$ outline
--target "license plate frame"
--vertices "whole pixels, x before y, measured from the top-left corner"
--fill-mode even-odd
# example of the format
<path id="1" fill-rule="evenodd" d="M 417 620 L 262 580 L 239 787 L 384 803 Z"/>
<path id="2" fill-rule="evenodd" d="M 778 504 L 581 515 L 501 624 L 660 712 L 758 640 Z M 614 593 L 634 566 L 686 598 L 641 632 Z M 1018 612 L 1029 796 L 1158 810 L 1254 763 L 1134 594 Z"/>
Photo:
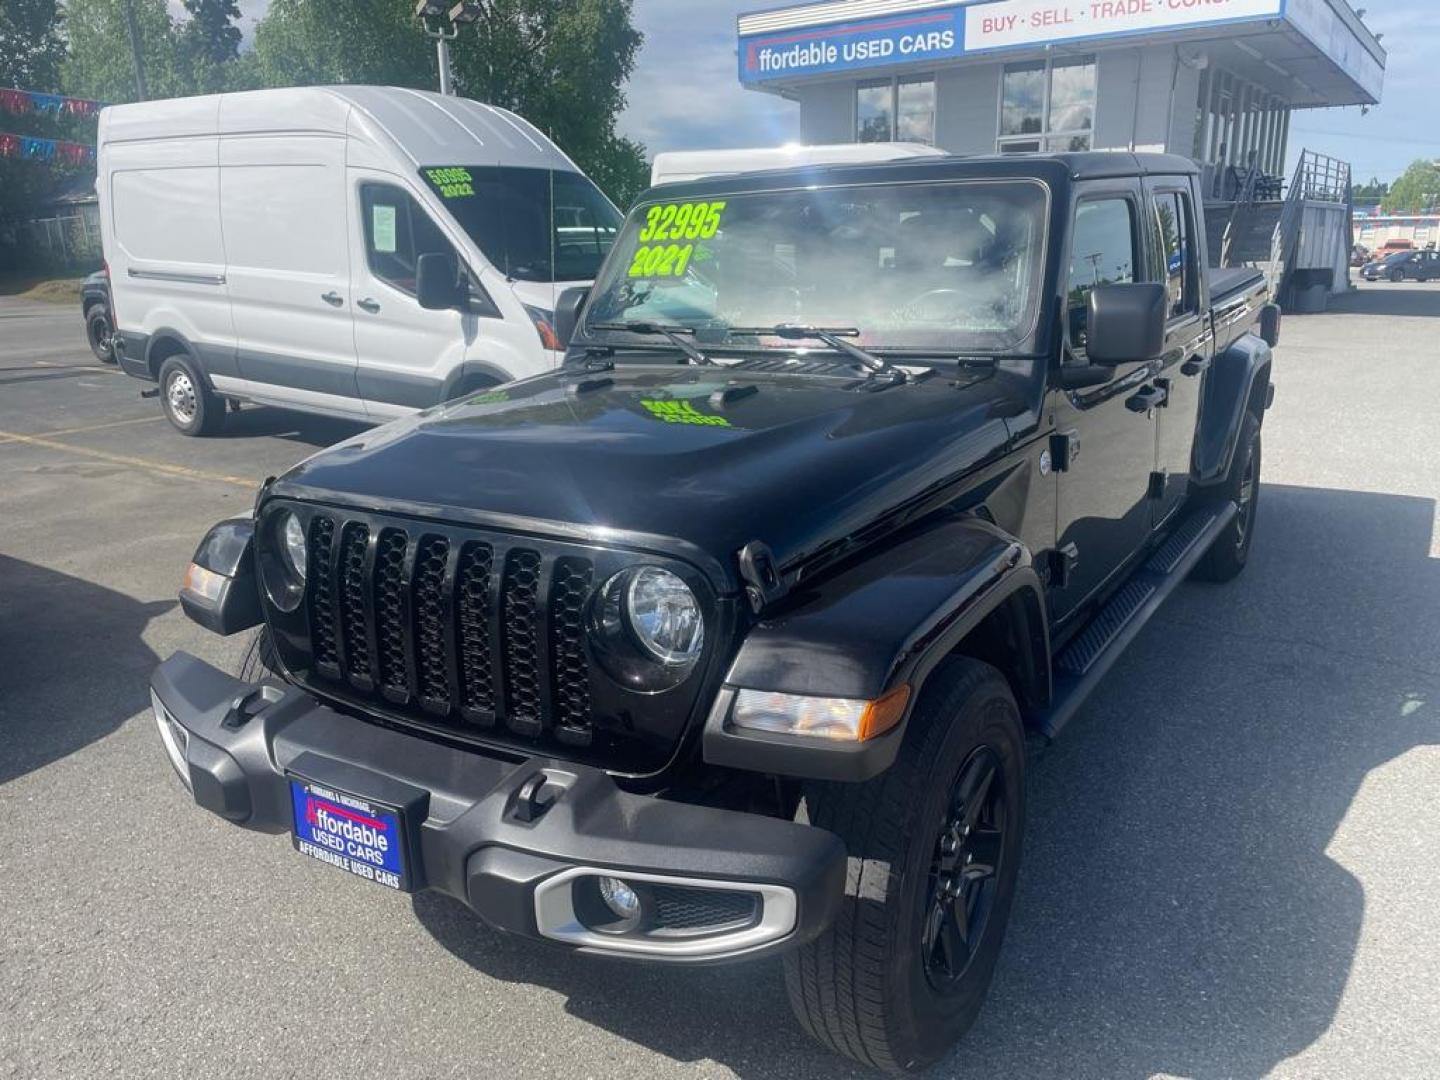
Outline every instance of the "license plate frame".
<path id="1" fill-rule="evenodd" d="M 292 847 L 300 854 L 365 880 L 401 892 L 412 892 L 410 833 L 404 808 L 350 792 L 291 773 L 289 777 L 292 813 L 291 831 Z"/>

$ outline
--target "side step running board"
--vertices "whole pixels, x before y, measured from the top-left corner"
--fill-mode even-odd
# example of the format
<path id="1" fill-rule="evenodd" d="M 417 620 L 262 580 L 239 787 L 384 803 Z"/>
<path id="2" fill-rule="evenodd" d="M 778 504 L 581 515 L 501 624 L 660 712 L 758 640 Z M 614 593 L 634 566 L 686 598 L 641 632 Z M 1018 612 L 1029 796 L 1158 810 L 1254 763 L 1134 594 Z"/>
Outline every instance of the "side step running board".
<path id="1" fill-rule="evenodd" d="M 1038 717 L 1038 730 L 1048 738 L 1054 738 L 1161 604 L 1191 570 L 1237 513 L 1238 507 L 1233 502 L 1197 511 L 1188 517 L 1111 598 L 1055 659 L 1053 698 L 1050 708 Z"/>

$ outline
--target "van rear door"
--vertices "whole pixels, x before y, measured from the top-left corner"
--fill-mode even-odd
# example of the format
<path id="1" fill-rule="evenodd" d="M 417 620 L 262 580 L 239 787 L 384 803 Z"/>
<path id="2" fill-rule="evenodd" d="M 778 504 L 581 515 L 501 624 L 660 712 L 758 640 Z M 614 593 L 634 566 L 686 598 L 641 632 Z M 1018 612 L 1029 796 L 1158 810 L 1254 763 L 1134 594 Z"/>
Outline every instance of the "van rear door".
<path id="1" fill-rule="evenodd" d="M 345 207 L 345 138 L 309 135 L 227 135 L 221 139 L 221 205 L 227 257 L 227 277 L 237 340 L 239 375 L 244 382 L 286 387 L 285 398 L 310 407 L 363 414 L 356 379 L 357 360 L 353 333 Z"/>

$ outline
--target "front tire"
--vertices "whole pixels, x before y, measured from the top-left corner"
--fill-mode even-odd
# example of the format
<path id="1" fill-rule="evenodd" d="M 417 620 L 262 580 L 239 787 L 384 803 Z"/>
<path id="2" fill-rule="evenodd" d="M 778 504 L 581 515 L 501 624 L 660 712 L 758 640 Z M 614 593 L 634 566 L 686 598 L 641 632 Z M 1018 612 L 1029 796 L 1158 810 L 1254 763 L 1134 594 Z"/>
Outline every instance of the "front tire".
<path id="1" fill-rule="evenodd" d="M 1020 857 L 1024 810 L 1024 749 L 1020 716 L 1007 682 L 994 667 L 961 656 L 945 661 L 931 676 L 911 719 L 895 763 L 883 774 L 863 784 L 810 783 L 803 795 L 810 823 L 838 834 L 850 853 L 845 900 L 833 926 L 818 939 L 785 956 L 786 987 L 794 1013 L 809 1034 L 830 1049 L 866 1065 L 896 1072 L 919 1070 L 941 1058 L 974 1022 L 989 986 L 1011 906 Z"/>
<path id="2" fill-rule="evenodd" d="M 1398 283 L 1403 281 L 1405 276 L 1402 270 L 1396 269 L 1390 272 L 1389 277 L 1389 281 Z"/>
<path id="3" fill-rule="evenodd" d="M 201 436 L 213 434 L 221 428 L 225 413 L 224 402 L 208 388 L 193 361 L 185 354 L 177 354 L 165 360 L 159 372 L 160 397 L 166 416 L 177 430 L 188 436 Z"/>
<path id="4" fill-rule="evenodd" d="M 1236 448 L 1229 475 L 1222 490 L 1221 497 L 1235 502 L 1239 509 L 1235 517 L 1197 564 L 1191 575 L 1200 580 L 1221 583 L 1235 578 L 1245 568 L 1254 533 L 1260 492 L 1261 440 L 1260 422 L 1247 410 L 1242 429 L 1241 442 Z"/>

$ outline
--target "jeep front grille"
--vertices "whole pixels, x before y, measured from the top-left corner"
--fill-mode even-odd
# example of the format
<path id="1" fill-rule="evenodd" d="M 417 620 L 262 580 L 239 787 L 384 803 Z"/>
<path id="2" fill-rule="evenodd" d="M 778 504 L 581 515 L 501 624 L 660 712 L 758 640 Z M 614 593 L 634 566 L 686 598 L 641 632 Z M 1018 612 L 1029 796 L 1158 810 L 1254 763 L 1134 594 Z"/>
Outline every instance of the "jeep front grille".
<path id="1" fill-rule="evenodd" d="M 309 572 L 303 604 L 291 614 L 266 605 L 280 658 L 294 679 L 311 690 L 393 722 L 422 727 L 465 740 L 511 747 L 523 753 L 556 752 L 626 771 L 646 772 L 667 760 L 697 701 L 698 679 L 660 692 L 636 693 L 598 667 L 587 626 L 592 599 L 613 574 L 644 561 L 682 567 L 671 560 L 568 541 L 293 503 L 307 533 Z"/>

